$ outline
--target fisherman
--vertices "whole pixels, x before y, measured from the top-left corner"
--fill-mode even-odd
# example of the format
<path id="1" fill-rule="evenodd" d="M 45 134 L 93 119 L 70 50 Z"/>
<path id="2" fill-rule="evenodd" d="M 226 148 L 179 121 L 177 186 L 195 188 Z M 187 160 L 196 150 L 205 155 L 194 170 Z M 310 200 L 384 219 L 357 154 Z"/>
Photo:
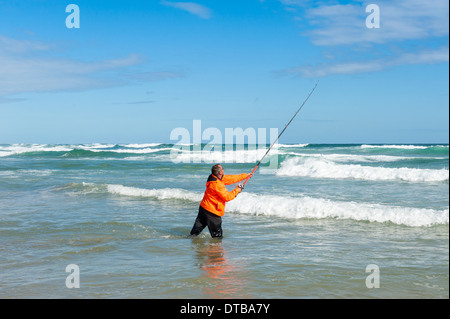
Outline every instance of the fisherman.
<path id="1" fill-rule="evenodd" d="M 225 186 L 239 182 L 247 178 L 251 178 L 253 174 L 228 175 L 224 175 L 224 170 L 220 164 L 216 164 L 212 168 L 206 184 L 206 188 L 203 199 L 200 204 L 198 216 L 190 233 L 192 235 L 199 235 L 207 225 L 210 233 L 213 238 L 222 238 L 222 216 L 224 215 L 225 203 L 232 200 L 242 191 L 243 187 L 239 185 L 233 190 L 230 193 Z"/>

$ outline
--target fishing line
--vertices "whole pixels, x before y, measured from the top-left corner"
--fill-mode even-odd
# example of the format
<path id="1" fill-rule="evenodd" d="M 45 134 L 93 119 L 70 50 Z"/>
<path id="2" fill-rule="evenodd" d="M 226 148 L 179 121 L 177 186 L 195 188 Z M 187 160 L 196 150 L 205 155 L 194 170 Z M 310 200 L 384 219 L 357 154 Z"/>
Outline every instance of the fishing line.
<path id="1" fill-rule="evenodd" d="M 258 162 L 252 171 L 251 174 L 253 174 L 270 151 L 272 148 L 278 141 L 281 136 L 297 115 L 306 103 L 315 90 L 319 82 L 318 80 L 317 82 L 305 100 L 294 115 L 290 120 L 285 126 L 281 133 L 278 136 L 276 140 L 272 143 L 267 151 L 264 155 Z M 238 185 L 243 189 L 246 184 L 251 177 L 250 176 L 245 179 L 244 184 Z"/>

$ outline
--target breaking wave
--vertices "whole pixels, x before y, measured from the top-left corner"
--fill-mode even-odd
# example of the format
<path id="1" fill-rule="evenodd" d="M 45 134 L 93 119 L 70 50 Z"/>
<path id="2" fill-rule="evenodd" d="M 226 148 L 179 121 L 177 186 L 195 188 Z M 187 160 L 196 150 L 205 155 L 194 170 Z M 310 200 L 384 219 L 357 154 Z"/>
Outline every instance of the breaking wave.
<path id="1" fill-rule="evenodd" d="M 378 204 L 334 201 L 322 198 L 315 198 L 307 196 L 279 196 L 255 194 L 245 192 L 226 204 L 226 212 L 259 216 L 269 216 L 290 219 L 348 219 L 357 221 L 387 223 L 417 227 L 449 224 L 449 210 L 438 210 L 422 208 L 388 206 Z M 69 188 L 84 188 L 86 193 L 99 192 L 105 192 L 112 195 L 146 198 L 160 200 L 180 200 L 195 203 L 200 203 L 203 193 L 176 188 L 149 189 L 113 184 L 99 184 L 83 183 L 81 184 L 71 184 Z"/>
<path id="2" fill-rule="evenodd" d="M 373 181 L 384 181 L 393 180 L 413 182 L 444 182 L 449 180 L 449 169 L 419 169 L 402 167 L 398 168 L 376 167 L 351 164 L 342 165 L 322 158 L 290 158 L 283 162 L 276 173 L 279 176 L 289 176 L 336 179 L 357 179 Z"/>

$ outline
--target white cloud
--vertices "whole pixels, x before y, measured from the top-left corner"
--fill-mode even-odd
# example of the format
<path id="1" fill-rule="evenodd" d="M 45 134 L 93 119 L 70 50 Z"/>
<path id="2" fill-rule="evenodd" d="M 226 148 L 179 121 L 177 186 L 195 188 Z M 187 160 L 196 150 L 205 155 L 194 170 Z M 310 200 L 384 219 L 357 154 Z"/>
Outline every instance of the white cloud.
<path id="1" fill-rule="evenodd" d="M 319 63 L 290 68 L 277 73 L 301 75 L 305 77 L 321 77 L 336 74 L 351 74 L 367 72 L 375 72 L 402 65 L 448 63 L 449 5 L 448 0 L 435 0 L 431 1 L 413 0 L 378 0 L 374 2 L 370 0 L 355 0 L 347 4 L 331 4 L 324 2 L 317 3 L 306 6 L 304 2 L 296 0 L 279 0 L 283 5 L 301 8 L 310 27 L 300 33 L 310 38 L 312 43 L 322 48 L 324 57 L 318 57 Z M 370 15 L 366 11 L 366 7 L 372 3 L 376 3 L 380 10 L 380 29 L 370 29 L 366 27 L 366 18 Z"/>
<path id="2" fill-rule="evenodd" d="M 428 64 L 448 63 L 449 59 L 449 51 L 448 46 L 437 50 L 428 50 L 415 53 L 404 53 L 395 57 L 378 59 L 365 61 L 351 62 L 324 63 L 316 66 L 304 66 L 296 67 L 284 70 L 278 73 L 286 75 L 299 75 L 310 78 L 314 78 L 323 77 L 331 75 L 348 74 L 354 74 L 379 71 L 401 65 Z"/>
<path id="3" fill-rule="evenodd" d="M 123 59 L 87 63 L 71 60 L 13 56 L 0 52 L 0 96 L 4 96 L 18 93 L 29 92 L 47 92 L 65 90 L 82 90 L 94 88 L 116 86 L 124 83 L 119 79 L 109 79 L 101 72 L 113 71 L 127 66 L 136 65 L 139 61 L 136 55 L 131 55 Z"/>
<path id="4" fill-rule="evenodd" d="M 348 45 L 358 43 L 386 43 L 392 41 L 399 41 L 444 36 L 448 35 L 449 23 L 448 15 L 449 5 L 448 0 L 436 0 L 432 1 L 410 0 L 386 1 L 380 0 L 376 2 L 380 10 L 381 27 L 377 29 L 368 29 L 365 25 L 365 21 L 369 13 L 365 13 L 365 7 L 374 1 L 366 1 L 357 4 L 339 5 L 329 5 L 321 6 L 307 10 L 307 16 L 313 28 L 304 34 L 311 37 L 313 44 L 326 46 L 335 45 Z"/>
<path id="5" fill-rule="evenodd" d="M 18 93 L 33 92 L 75 91 L 126 85 L 135 82 L 151 82 L 178 77 L 182 74 L 161 71 L 155 72 L 132 72 L 129 68 L 143 63 L 142 58 L 136 54 L 131 54 L 127 57 L 93 62 L 83 62 L 71 59 L 52 58 L 47 51 L 51 48 L 48 45 L 24 40 L 22 41 L 0 36 L 0 97 L 3 97 L 0 102 L 14 101 L 14 99 L 4 97 Z"/>
<path id="6" fill-rule="evenodd" d="M 307 15 L 313 28 L 305 34 L 311 37 L 314 44 L 327 46 L 334 45 L 345 45 L 365 42 L 370 43 L 386 43 L 392 41 L 399 41 L 444 36 L 448 35 L 449 24 L 448 19 L 449 5 L 448 0 L 436 0 L 432 1 L 410 0 L 386 1 L 381 0 L 376 2 L 380 10 L 381 27 L 377 29 L 368 29 L 365 24 L 366 19 L 369 14 L 365 12 L 365 8 L 373 1 L 366 1 L 357 4 L 339 5 L 326 5 L 308 10 Z"/>
<path id="7" fill-rule="evenodd" d="M 125 75 L 123 75 L 129 79 L 130 79 L 142 82 L 153 82 L 165 80 L 170 79 L 180 78 L 184 77 L 184 72 L 182 71 L 150 71 L 148 72 L 137 72 L 129 73 Z"/>
<path id="8" fill-rule="evenodd" d="M 50 49 L 50 46 L 42 43 L 26 40 L 17 40 L 0 35 L 0 50 L 6 51 L 14 53 L 22 53 L 30 51 L 44 51 Z"/>
<path id="9" fill-rule="evenodd" d="M 207 19 L 211 18 L 212 14 L 212 10 L 207 7 L 196 3 L 190 2 L 179 2 L 161 1 L 161 5 L 162 4 L 166 6 L 173 7 L 181 10 L 186 11 L 203 19 Z"/>

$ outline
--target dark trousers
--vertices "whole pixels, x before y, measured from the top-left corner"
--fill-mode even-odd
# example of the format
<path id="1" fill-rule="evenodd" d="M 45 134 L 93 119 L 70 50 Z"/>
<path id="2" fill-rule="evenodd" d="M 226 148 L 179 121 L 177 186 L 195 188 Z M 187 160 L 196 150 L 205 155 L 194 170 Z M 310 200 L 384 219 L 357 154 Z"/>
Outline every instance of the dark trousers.
<path id="1" fill-rule="evenodd" d="M 199 235 L 207 225 L 209 230 L 211 237 L 216 238 L 222 237 L 222 218 L 206 210 L 200 205 L 198 215 L 196 219 L 193 227 L 190 233 L 192 235 Z"/>

